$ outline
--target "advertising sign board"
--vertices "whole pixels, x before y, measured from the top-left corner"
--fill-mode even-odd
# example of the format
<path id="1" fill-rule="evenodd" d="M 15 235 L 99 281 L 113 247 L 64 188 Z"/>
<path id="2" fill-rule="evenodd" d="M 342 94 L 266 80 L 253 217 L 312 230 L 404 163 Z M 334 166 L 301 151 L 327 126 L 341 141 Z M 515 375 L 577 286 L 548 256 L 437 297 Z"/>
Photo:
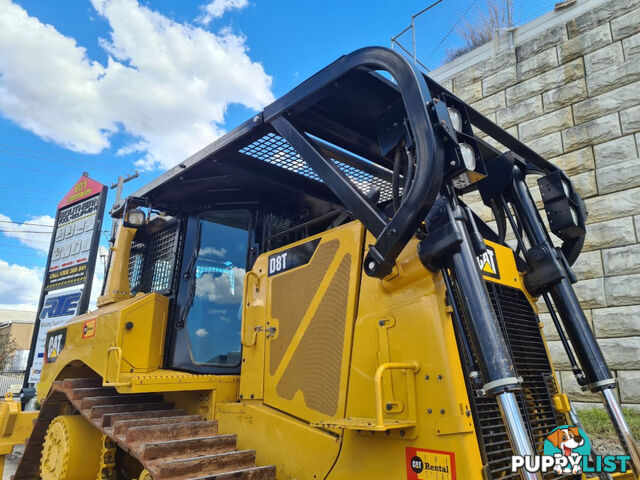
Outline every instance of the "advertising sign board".
<path id="1" fill-rule="evenodd" d="M 73 318 L 86 312 L 88 307 L 107 193 L 107 187 L 83 174 L 58 205 L 41 294 L 27 367 L 28 373 L 25 377 L 23 393 L 28 398 L 33 391 L 28 386 L 39 381 L 45 354 L 45 345 L 48 329 L 65 325 Z"/>

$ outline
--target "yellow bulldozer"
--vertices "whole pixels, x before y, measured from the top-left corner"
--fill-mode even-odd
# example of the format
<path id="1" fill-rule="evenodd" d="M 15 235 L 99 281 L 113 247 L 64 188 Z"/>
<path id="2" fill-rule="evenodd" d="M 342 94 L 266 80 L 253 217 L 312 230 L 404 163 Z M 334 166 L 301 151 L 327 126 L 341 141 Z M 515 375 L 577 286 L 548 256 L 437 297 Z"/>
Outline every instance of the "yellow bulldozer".
<path id="1" fill-rule="evenodd" d="M 107 279 L 97 308 L 47 332 L 45 364 L 36 390 L 40 411 L 22 413 L 18 402 L 8 398 L 0 406 L 0 455 L 9 453 L 13 445 L 26 443 L 14 479 L 265 480 L 460 480 L 582 478 L 637 479 L 640 472 L 638 451 L 613 390 L 616 384 L 581 309 L 572 285 L 576 280 L 571 268 L 583 246 L 587 211 L 567 175 L 388 48 L 368 47 L 341 57 L 241 125 L 114 206 L 110 214 L 118 224 Z M 580 386 L 601 396 L 626 454 L 613 457 L 592 448 L 578 455 L 588 440 L 566 395 L 559 390 L 536 307 L 541 302 L 547 306 Z M 488 224 L 467 206 L 469 196 L 483 201 L 495 219 Z M 535 176 L 541 196 L 537 205 L 529 189 Z"/>

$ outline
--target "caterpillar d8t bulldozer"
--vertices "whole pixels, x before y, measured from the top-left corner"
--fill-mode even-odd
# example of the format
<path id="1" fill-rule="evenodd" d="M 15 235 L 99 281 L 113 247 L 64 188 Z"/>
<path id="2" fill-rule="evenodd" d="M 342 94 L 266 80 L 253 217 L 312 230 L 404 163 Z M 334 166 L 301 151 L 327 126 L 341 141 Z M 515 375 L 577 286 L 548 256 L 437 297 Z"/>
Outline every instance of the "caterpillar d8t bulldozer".
<path id="1" fill-rule="evenodd" d="M 106 283 L 97 308 L 48 333 L 47 340 L 60 348 L 46 361 L 37 390 L 40 412 L 19 414 L 7 404 L 0 417 L 5 443 L 28 440 L 14 479 L 73 480 L 105 479 L 334 480 L 433 479 L 448 480 L 580 478 L 599 457 L 593 452 L 579 468 L 539 470 L 517 466 L 515 459 L 539 460 L 553 429 L 580 423 L 566 396 L 558 388 L 536 305 L 546 304 L 581 387 L 600 394 L 626 454 L 617 457 L 617 473 L 595 473 L 600 478 L 637 479 L 640 468 L 637 449 L 612 388 L 616 385 L 572 288 L 575 279 L 571 266 L 581 251 L 585 233 L 586 207 L 565 174 L 389 49 L 371 46 L 341 57 L 244 123 L 116 205 L 110 213 L 119 224 Z M 496 220 L 486 223 L 464 203 L 471 196 L 484 201 Z M 535 175 L 542 198 L 537 206 L 529 190 Z M 21 415 L 36 419 L 27 429 Z"/>

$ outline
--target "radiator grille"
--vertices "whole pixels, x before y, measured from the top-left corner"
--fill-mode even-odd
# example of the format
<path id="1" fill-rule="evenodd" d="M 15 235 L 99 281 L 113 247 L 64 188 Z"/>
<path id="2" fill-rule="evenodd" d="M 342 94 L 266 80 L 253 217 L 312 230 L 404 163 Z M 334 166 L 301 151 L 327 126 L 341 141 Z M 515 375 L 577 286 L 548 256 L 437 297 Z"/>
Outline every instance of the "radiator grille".
<path id="1" fill-rule="evenodd" d="M 177 258 L 179 235 L 179 221 L 172 221 L 154 231 L 135 240 L 132 244 L 128 270 L 130 285 L 132 293 L 142 292 L 146 293 L 155 292 L 166 294 L 170 291 Z"/>
<path id="2" fill-rule="evenodd" d="M 543 447 L 546 435 L 556 427 L 566 423 L 566 419 L 553 408 L 553 396 L 557 391 L 548 357 L 539 327 L 539 321 L 527 299 L 522 291 L 492 282 L 486 282 L 490 298 L 508 344 L 516 370 L 517 375 L 523 378 L 522 391 L 515 393 L 526 426 L 539 454 L 543 454 Z M 519 473 L 511 473 L 511 458 L 513 454 L 502 418 L 495 398 L 470 395 L 478 429 L 478 436 L 484 451 L 485 463 L 492 479 L 520 479 Z M 552 471 L 544 478 L 556 478 Z"/>

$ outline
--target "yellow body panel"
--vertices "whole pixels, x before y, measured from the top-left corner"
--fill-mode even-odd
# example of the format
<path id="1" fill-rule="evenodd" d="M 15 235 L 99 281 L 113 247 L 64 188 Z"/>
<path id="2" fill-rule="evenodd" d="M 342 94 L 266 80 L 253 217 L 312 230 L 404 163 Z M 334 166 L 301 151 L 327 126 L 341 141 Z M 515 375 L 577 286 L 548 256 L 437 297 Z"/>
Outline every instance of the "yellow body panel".
<path id="1" fill-rule="evenodd" d="M 311 428 L 308 423 L 260 403 L 236 403 L 219 405 L 219 433 L 238 434 L 238 449 L 255 449 L 257 454 L 256 462 L 261 465 L 276 465 L 278 480 L 324 479 L 329 472 L 340 450 L 340 436 L 315 428 Z"/>
<path id="2" fill-rule="evenodd" d="M 76 365 L 86 365 L 108 384 L 113 384 L 118 387 L 126 387 L 129 382 L 121 378 L 124 373 L 144 373 L 158 369 L 161 365 L 168 308 L 168 298 L 157 294 L 140 295 L 112 304 L 78 317 L 64 327 L 52 331 L 66 329 L 65 345 L 53 363 L 47 363 L 43 367 L 41 380 L 37 387 L 38 400 L 42 400 L 49 392 L 52 382 L 60 378 L 63 369 Z"/>
<path id="3" fill-rule="evenodd" d="M 418 373 L 391 370 L 384 374 L 382 395 L 385 406 L 385 420 L 409 420 L 415 422 L 415 428 L 393 429 L 381 434 L 370 431 L 345 431 L 341 453 L 329 479 L 366 478 L 407 478 L 406 449 L 413 447 L 453 453 L 457 478 L 464 479 L 481 478 L 482 463 L 470 411 L 462 369 L 448 307 L 444 303 L 445 291 L 441 277 L 426 271 L 417 257 L 415 239 L 405 249 L 398 259 L 396 275 L 382 281 L 363 276 L 360 293 L 358 317 L 355 328 L 347 410 L 347 417 L 370 418 L 375 416 L 374 374 L 379 365 L 386 362 L 409 363 L 416 362 L 419 366 Z M 415 394 L 407 388 L 406 375 L 415 375 Z M 417 409 L 412 413 L 409 404 L 417 399 Z M 448 455 L 442 455 L 438 461 L 450 461 Z M 442 475 L 442 479 L 455 477 Z"/>
<path id="4" fill-rule="evenodd" d="M 238 448 L 257 450 L 257 464 L 275 464 L 279 479 L 407 479 L 407 457 L 417 448 L 434 464 L 447 468 L 447 474 L 437 478 L 482 479 L 482 462 L 456 340 L 441 274 L 428 272 L 417 257 L 416 240 L 411 240 L 399 257 L 393 274 L 381 281 L 362 274 L 362 260 L 372 239 L 359 222 L 353 222 L 260 256 L 245 277 L 241 339 L 243 346 L 241 375 L 200 375 L 162 369 L 169 299 L 157 294 L 142 294 L 113 303 L 75 319 L 66 328 L 66 343 L 54 362 L 44 366 L 37 397 L 42 401 L 55 380 L 92 373 L 122 393 L 158 392 L 177 407 L 219 422 L 219 432 L 238 434 Z M 490 253 L 477 261 L 487 280 L 524 291 L 523 280 L 510 249 L 487 241 Z M 6 442 L 0 441 L 0 455 L 16 442 L 17 437 L 28 435 L 27 421 L 35 415 L 16 415 L 14 403 L 0 404 L 0 430 Z M 269 275 L 269 257 L 317 241 L 307 262 L 278 274 Z M 566 413 L 570 404 L 561 393 L 554 400 L 557 410 Z"/>
<path id="5" fill-rule="evenodd" d="M 263 270 L 261 288 L 267 289 L 266 324 L 276 330 L 260 337 L 265 341 L 264 403 L 301 419 L 311 422 L 344 415 L 349 357 L 361 267 L 361 256 L 364 227 L 358 222 L 353 222 L 322 234 L 316 250 L 308 264 L 293 269 L 279 275 L 268 277 Z M 297 317 L 289 316 L 290 324 L 284 325 L 282 316 L 295 309 L 301 314 Z M 305 376 L 325 374 L 323 381 L 305 380 Z M 286 249 L 294 248 L 299 244 L 313 242 L 314 236 L 290 245 Z M 297 288 L 302 295 L 307 294 L 307 303 L 288 289 Z M 320 362 L 324 365 L 310 373 L 316 362 Z M 281 250 L 275 250 L 268 255 L 278 254 Z M 312 276 L 318 277 L 319 282 L 314 283 Z"/>

